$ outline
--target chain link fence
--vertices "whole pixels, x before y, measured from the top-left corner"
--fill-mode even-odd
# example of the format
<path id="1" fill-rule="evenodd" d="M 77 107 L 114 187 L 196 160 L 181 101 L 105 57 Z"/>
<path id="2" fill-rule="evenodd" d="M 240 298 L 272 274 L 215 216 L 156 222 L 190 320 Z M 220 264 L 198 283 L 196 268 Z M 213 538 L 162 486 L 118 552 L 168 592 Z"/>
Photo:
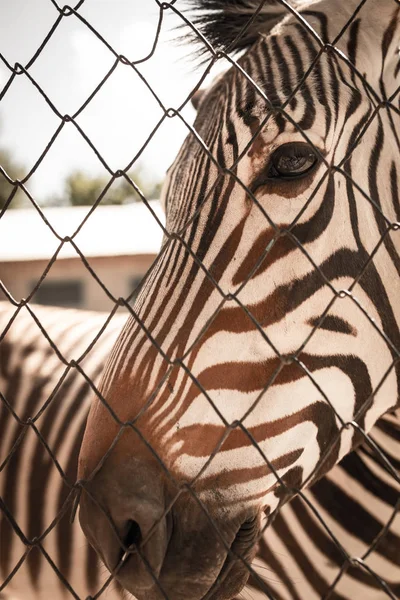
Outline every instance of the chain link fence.
<path id="1" fill-rule="evenodd" d="M 398 413 L 392 412 L 378 422 L 371 434 L 366 432 L 365 417 L 388 378 L 398 373 L 400 352 L 398 330 L 388 331 L 379 319 L 382 315 L 370 314 L 356 288 L 364 276 L 370 276 L 372 267 L 384 247 L 387 251 L 386 260 L 396 264 L 399 255 L 395 251 L 399 229 L 398 180 L 398 168 L 395 164 L 391 171 L 393 175 L 390 187 L 394 204 L 397 197 L 397 218 L 387 214 L 378 197 L 374 197 L 365 182 L 355 181 L 346 165 L 349 159 L 362 142 L 366 132 L 381 116 L 383 112 L 391 115 L 393 126 L 398 131 L 400 113 L 399 108 L 399 87 L 388 97 L 383 95 L 382 89 L 375 89 L 355 65 L 354 56 L 347 56 L 336 47 L 368 5 L 368 0 L 361 1 L 334 39 L 328 42 L 324 36 L 313 27 L 312 10 L 300 14 L 301 5 L 279 0 L 273 3 L 264 1 L 239 3 L 244 15 L 253 4 L 253 13 L 240 19 L 240 31 L 231 34 L 224 47 L 213 33 L 211 25 L 201 26 L 196 14 L 194 20 L 185 9 L 184 3 L 177 0 L 166 2 L 153 0 L 159 11 L 158 24 L 150 52 L 139 60 L 131 61 L 129 57 L 120 54 L 117 48 L 112 47 L 96 28 L 82 16 L 81 10 L 86 0 L 79 1 L 75 6 L 60 6 L 53 0 L 48 0 L 57 9 L 58 17 L 38 48 L 32 59 L 25 64 L 10 64 L 1 53 L 0 58 L 7 69 L 9 77 L 0 93 L 0 103 L 18 78 L 25 78 L 34 86 L 58 121 L 58 127 L 32 169 L 21 180 L 14 180 L 1 168 L 1 174 L 13 188 L 0 214 L 0 219 L 9 208 L 17 192 L 21 190 L 60 244 L 53 256 L 49 257 L 48 266 L 26 299 L 14 298 L 8 289 L 0 284 L 8 306 L 0 339 L 2 346 L 2 371 L 4 387 L 0 395 L 4 438 L 9 443 L 3 449 L 0 458 L 0 474 L 3 478 L 1 502 L 0 506 L 3 532 L 0 593 L 12 596 L 13 588 L 31 554 L 38 555 L 56 575 L 60 585 L 66 592 L 66 597 L 83 598 L 109 598 L 111 593 L 119 594 L 115 581 L 119 571 L 132 554 L 139 554 L 151 575 L 160 597 L 174 599 L 163 588 L 156 573 L 141 550 L 147 539 L 138 544 L 119 539 L 123 555 L 110 576 L 104 575 L 104 583 L 100 584 L 93 573 L 97 568 L 91 558 L 87 558 L 86 572 L 92 570 L 92 589 L 85 578 L 81 593 L 72 585 L 68 574 L 77 567 L 71 548 L 69 557 L 62 559 L 63 552 L 68 553 L 68 548 L 63 548 L 62 535 L 58 542 L 58 559 L 46 550 L 46 538 L 64 522 L 63 535 L 68 538 L 65 528 L 70 512 L 75 513 L 81 493 L 90 495 L 94 504 L 102 510 L 101 502 L 91 494 L 86 481 L 76 481 L 77 445 L 82 438 L 83 430 L 73 440 L 74 447 L 70 446 L 70 454 L 76 462 L 72 464 L 57 455 L 57 444 L 50 441 L 50 431 L 43 431 L 43 418 L 47 411 L 53 411 L 53 421 L 57 419 L 56 409 L 63 415 L 62 394 L 75 389 L 71 384 L 68 388 L 68 377 L 78 375 L 82 384 L 74 393 L 81 394 L 81 405 L 92 395 L 97 396 L 116 421 L 120 432 L 98 466 L 97 471 L 106 463 L 121 434 L 128 428 L 135 432 L 159 464 L 164 477 L 178 490 L 163 514 L 162 519 L 169 513 L 182 494 L 188 494 L 208 520 L 216 538 L 231 559 L 242 565 L 250 577 L 250 586 L 241 597 L 253 597 L 257 594 L 267 598 L 311 598 L 311 595 L 304 596 L 294 577 L 293 582 L 285 569 L 285 562 L 297 563 L 299 570 L 308 582 L 316 598 L 345 598 L 343 589 L 337 590 L 347 574 L 348 579 L 372 590 L 370 598 L 388 597 L 394 599 L 400 597 L 400 558 L 399 531 L 400 481 L 398 455 L 392 454 L 391 446 L 385 449 L 385 442 L 389 437 L 398 448 L 400 431 L 398 421 Z M 202 274 L 220 295 L 220 302 L 217 309 L 208 322 L 203 324 L 193 345 L 205 336 L 209 325 L 229 303 L 245 314 L 253 326 L 276 355 L 276 366 L 249 410 L 242 418 L 230 421 L 225 418 L 212 395 L 189 369 L 185 361 L 188 351 L 183 355 L 172 359 L 165 353 L 157 338 L 138 314 L 135 304 L 131 305 L 131 299 L 138 290 L 132 290 L 131 296 L 124 298 L 115 297 L 97 274 L 75 240 L 79 232 L 100 204 L 110 188 L 119 179 L 124 179 L 140 197 L 163 231 L 164 241 L 159 257 L 145 278 L 142 286 L 146 290 L 146 282 L 153 279 L 161 262 L 174 242 L 178 242 Z M 106 333 L 111 323 L 122 324 L 115 317 L 120 306 L 125 308 L 141 330 L 150 340 L 167 365 L 165 381 L 174 367 L 180 366 L 219 416 L 225 429 L 225 434 L 194 478 L 182 484 L 173 475 L 137 425 L 135 419 L 126 422 L 119 419 L 98 388 L 98 381 L 105 357 L 97 350 L 101 344 L 109 350 L 113 336 L 107 337 Z M 334 416 L 334 420 L 338 424 L 336 433 L 322 453 L 319 463 L 306 478 L 294 484 L 281 476 L 275 462 L 266 455 L 246 422 L 247 417 L 274 384 L 284 369 L 294 364 L 305 377 L 309 379 Z M 196 484 L 207 471 L 231 433 L 239 430 L 245 440 L 257 450 L 269 472 L 274 474 L 282 505 L 280 509 L 267 517 L 259 533 L 259 547 L 258 554 L 252 563 L 241 555 L 237 555 L 225 539 L 196 489 Z M 312 266 L 313 270 L 330 291 L 331 297 L 324 310 L 314 322 L 307 336 L 298 346 L 296 352 L 287 355 L 274 344 L 268 334 L 265 326 L 253 309 L 241 300 L 241 292 L 252 280 L 274 250 L 276 243 L 283 238 L 291 243 Z M 193 216 L 177 230 L 171 230 L 160 221 L 152 206 L 128 173 L 164 122 L 169 119 L 174 119 L 183 123 L 189 135 L 202 149 L 218 172 L 218 177 L 199 203 Z M 329 324 L 332 307 L 343 300 L 352 303 L 355 312 L 364 314 L 367 328 L 386 345 L 392 358 L 390 364 L 385 364 L 377 385 L 367 393 L 351 419 L 344 418 L 327 393 L 320 385 L 312 367 L 304 359 L 304 351 L 318 329 L 335 330 L 338 322 Z M 295 227 L 317 196 L 318 192 L 329 176 L 340 175 L 343 186 L 351 193 L 363 198 L 367 206 L 372 206 L 379 216 L 379 238 L 371 251 L 367 253 L 350 285 L 342 288 L 327 274 L 306 242 L 302 242 Z M 212 271 L 186 241 L 185 232 L 189 229 L 194 218 L 201 214 L 223 178 L 228 178 L 245 193 L 249 202 L 259 210 L 272 234 L 269 243 L 260 249 L 259 254 L 241 283 L 234 291 L 227 291 Z M 313 150 L 321 164 L 325 165 L 324 173 L 294 220 L 286 226 L 274 221 L 263 203 L 239 173 L 238 167 L 272 118 L 289 124 Z M 108 183 L 77 229 L 68 236 L 59 236 L 26 185 L 47 155 L 52 152 L 53 143 L 67 124 L 75 128 L 109 174 Z M 149 134 L 144 146 L 127 165 L 116 170 L 112 169 L 85 131 L 78 123 L 78 117 L 101 91 L 117 66 L 122 64 L 140 78 L 157 102 L 163 114 L 157 125 Z M 203 85 L 212 68 L 223 60 L 240 74 L 242 85 L 247 87 L 257 99 L 263 101 L 266 115 L 260 119 L 252 134 L 252 138 L 232 165 L 220 164 L 219 160 L 209 148 L 199 133 L 182 115 L 182 111 Z M 113 304 L 114 308 L 102 324 L 96 323 L 97 332 L 93 337 L 93 331 L 81 336 L 80 345 L 84 341 L 85 350 L 59 348 L 57 335 L 53 335 L 53 325 L 46 327 L 46 314 L 30 302 L 45 279 L 63 247 L 68 244 L 72 246 L 91 276 Z M 303 130 L 292 116 L 293 103 L 305 99 L 304 87 L 320 66 L 322 58 L 330 55 L 341 73 L 345 71 L 351 74 L 346 83 L 359 93 L 364 93 L 373 107 L 368 116 L 357 129 L 344 157 L 331 164 L 316 146 L 308 132 Z M 79 109 L 72 114 L 61 114 L 40 84 L 31 74 L 31 68 L 43 53 L 60 25 L 66 19 L 76 19 L 103 44 L 113 58 L 114 64 Z M 297 85 L 286 91 L 285 101 L 272 102 L 259 82 L 255 82 L 246 69 L 247 62 L 232 57 L 232 51 L 244 48 L 252 30 L 262 22 L 263 11 L 272 6 L 277 10 L 293 16 L 318 49 L 306 70 L 299 74 Z M 204 67 L 197 84 L 180 106 L 170 107 L 163 103 L 141 72 L 141 65 L 152 60 L 166 18 L 169 13 L 176 15 L 200 46 Z M 10 476 L 10 469 L 29 468 L 29 457 L 20 458 L 18 463 L 13 462 L 24 450 L 24 440 L 30 431 L 42 449 L 44 460 L 31 468 L 38 470 L 27 475 L 40 480 L 44 462 L 57 470 L 64 487 L 58 513 L 51 516 L 50 525 L 46 526 L 47 518 L 39 519 L 43 529 L 31 537 L 20 524 L 21 513 L 29 509 L 16 510 L 27 501 L 17 498 L 15 490 L 12 505 L 4 491 L 6 482 L 21 477 L 17 472 Z M 44 340 L 47 353 L 57 357 L 59 365 L 52 375 L 60 380 L 54 385 L 51 381 L 51 393 L 46 396 L 43 392 L 49 382 L 42 380 L 42 388 L 35 387 L 35 401 L 40 403 L 30 414 L 17 398 L 23 387 L 21 381 L 15 382 L 19 368 L 23 374 L 23 361 L 28 360 Z M 325 473 L 324 465 L 333 466 L 343 432 L 353 431 L 357 440 L 358 449 L 309 489 L 308 484 L 312 482 L 318 472 Z M 14 344 L 20 343 L 23 347 L 19 355 L 19 363 L 10 368 L 8 357 L 11 351 L 6 345 L 21 314 L 28 315 L 34 325 L 35 335 L 26 332 L 27 345 L 23 346 L 25 336 L 20 333 L 12 338 Z M 324 583 L 311 573 L 313 567 L 318 572 L 319 567 L 306 561 L 308 555 L 312 556 L 312 548 L 317 546 L 321 563 L 328 563 L 336 575 Z M 355 498 L 350 501 L 344 497 L 344 492 L 335 479 L 335 473 L 345 474 L 345 485 L 352 478 L 358 482 L 359 504 Z M 380 498 L 382 515 L 391 514 L 383 522 L 379 522 L 377 514 L 367 514 L 363 501 L 370 494 Z M 15 536 L 25 548 L 16 562 L 11 561 L 6 543 L 10 543 L 11 535 Z M 379 561 L 388 561 L 393 569 L 393 577 L 385 578 L 379 570 Z M 269 536 L 286 548 L 286 555 L 275 554 L 268 544 Z M 349 536 L 361 542 L 355 545 L 360 554 L 350 554 L 348 542 Z M 84 361 L 89 356 L 96 358 L 96 351 L 98 355 L 96 368 L 85 368 Z M 43 598 L 56 598 L 54 590 L 49 586 L 48 593 L 41 591 Z M 223 10 L 228 3 L 210 3 L 208 7 Z M 109 515 L 104 514 L 114 532 L 115 525 Z M 229 572 L 220 576 L 218 583 L 222 584 L 225 578 L 229 579 Z M 400 6 L 397 1 L 393 0 L 393 14 Z M 301 522 L 308 528 L 308 535 L 301 531 Z M 30 572 L 39 569 L 38 563 L 33 562 Z M 212 598 L 219 598 L 217 584 L 214 591 Z M 283 73 L 286 57 L 282 56 L 281 68 Z M 391 42 L 387 32 L 383 45 Z M 36 596 L 35 585 L 32 585 L 32 598 Z M 69 570 L 62 567 L 63 559 L 69 566 Z M 86 324 L 90 319 L 86 314 L 82 319 Z M 374 556 L 379 558 L 375 563 L 368 560 Z M 42 342 L 38 342 L 37 331 L 39 330 Z M 78 318 L 76 328 L 83 327 Z M 68 462 L 70 468 L 67 474 L 65 466 Z M 377 481 L 370 480 L 374 472 Z M 315 99 L 309 98 L 310 108 Z M 37 505 L 35 511 L 45 510 Z M 339 505 L 343 499 L 342 512 Z M 25 398 L 30 398 L 25 389 Z M 76 521 L 70 527 L 77 527 Z M 383 150 L 381 160 L 385 160 Z M 61 400 L 56 404 L 55 397 Z"/>

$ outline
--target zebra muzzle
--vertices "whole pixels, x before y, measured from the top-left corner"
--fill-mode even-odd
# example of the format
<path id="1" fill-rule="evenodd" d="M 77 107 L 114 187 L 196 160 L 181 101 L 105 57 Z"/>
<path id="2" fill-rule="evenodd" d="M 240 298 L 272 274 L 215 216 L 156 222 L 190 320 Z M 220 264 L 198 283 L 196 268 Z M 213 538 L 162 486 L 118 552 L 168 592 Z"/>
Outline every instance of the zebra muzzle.
<path id="1" fill-rule="evenodd" d="M 80 503 L 80 522 L 88 539 L 116 580 L 139 600 L 159 600 L 166 597 L 176 600 L 228 600 L 241 590 L 250 574 L 245 563 L 250 563 L 255 551 L 260 520 L 258 514 L 231 515 L 206 502 L 198 502 L 188 491 L 177 494 L 177 490 L 168 490 L 163 477 L 150 466 L 134 461 L 124 467 L 101 470 L 91 483 L 84 486 Z"/>

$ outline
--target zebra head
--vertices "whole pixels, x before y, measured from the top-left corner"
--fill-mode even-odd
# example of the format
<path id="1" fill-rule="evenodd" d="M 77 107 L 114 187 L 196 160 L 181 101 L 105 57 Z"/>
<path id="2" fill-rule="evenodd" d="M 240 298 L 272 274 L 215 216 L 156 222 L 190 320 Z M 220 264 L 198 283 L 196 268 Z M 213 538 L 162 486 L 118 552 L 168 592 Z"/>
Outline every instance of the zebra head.
<path id="1" fill-rule="evenodd" d="M 99 396 L 94 398 L 80 455 L 80 476 L 83 487 L 80 518 L 87 537 L 119 582 L 139 599 L 229 599 L 239 592 L 247 579 L 261 525 L 261 514 L 271 515 L 280 503 L 317 479 L 353 448 L 379 417 L 398 403 L 400 294 L 399 221 L 399 162 L 400 6 L 398 0 L 327 0 L 297 3 L 251 0 L 200 0 L 194 4 L 206 10 L 203 32 L 215 47 L 247 52 L 199 98 L 197 119 L 169 173 L 163 195 L 167 219 L 165 244 L 135 306 L 135 313 L 121 333 L 104 373 Z"/>

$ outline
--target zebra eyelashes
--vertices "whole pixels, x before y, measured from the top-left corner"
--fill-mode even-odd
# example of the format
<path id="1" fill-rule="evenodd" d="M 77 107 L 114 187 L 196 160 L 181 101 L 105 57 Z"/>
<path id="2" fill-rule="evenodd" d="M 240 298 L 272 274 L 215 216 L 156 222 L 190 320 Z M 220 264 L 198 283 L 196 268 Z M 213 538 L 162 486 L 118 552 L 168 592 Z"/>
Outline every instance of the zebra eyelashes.
<path id="1" fill-rule="evenodd" d="M 291 181 L 300 179 L 314 172 L 319 164 L 319 159 L 315 151 L 312 146 L 304 142 L 289 142 L 278 147 L 272 154 L 266 168 L 256 178 L 252 184 L 251 191 L 254 192 L 260 187 L 266 184 L 272 180 Z"/>

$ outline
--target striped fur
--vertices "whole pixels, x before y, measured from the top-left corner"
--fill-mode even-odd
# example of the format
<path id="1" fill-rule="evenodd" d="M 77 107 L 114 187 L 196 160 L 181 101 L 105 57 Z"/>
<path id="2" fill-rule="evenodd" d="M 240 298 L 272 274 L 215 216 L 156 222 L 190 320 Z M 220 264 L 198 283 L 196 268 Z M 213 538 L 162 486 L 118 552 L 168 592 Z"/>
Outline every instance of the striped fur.
<path id="1" fill-rule="evenodd" d="M 28 540 L 43 535 L 62 509 L 76 477 L 78 455 L 90 401 L 91 388 L 84 377 L 73 368 L 66 374 L 66 368 L 26 309 L 21 310 L 7 331 L 6 327 L 16 311 L 3 301 L 0 305 L 0 379 L 2 399 L 0 406 L 0 493 L 1 500 L 0 521 L 0 556 L 1 584 L 7 578 L 27 550 L 7 516 L 11 516 Z M 43 539 L 43 547 L 80 598 L 97 591 L 106 574 L 85 538 L 76 520 L 72 527 L 69 522 L 70 509 Z M 33 311 L 51 339 L 66 361 L 77 360 L 85 352 L 106 321 L 107 315 L 32 306 Z M 45 600 L 70 597 L 64 584 L 55 573 L 39 548 L 34 546 L 23 564 L 2 593 L 21 599 L 39 598 Z M 101 374 L 104 362 L 126 318 L 124 315 L 116 315 L 81 365 L 87 376 L 96 384 Z M 64 481 L 44 446 L 32 428 L 17 422 L 4 401 L 8 402 L 23 423 L 31 419 L 55 456 L 66 476 Z M 22 434 L 22 438 L 11 457 L 10 452 Z M 114 595 L 108 590 L 104 598 L 114 599 Z"/>
<path id="2" fill-rule="evenodd" d="M 233 50 L 249 49 L 232 69 L 218 79 L 201 100 L 194 133 L 190 134 L 170 171 L 164 190 L 169 236 L 143 291 L 103 370 L 100 389 L 108 407 L 97 397 L 93 399 L 80 454 L 78 475 L 83 480 L 80 519 L 86 535 L 110 570 L 118 566 L 117 580 L 140 600 L 159 600 L 163 595 L 177 600 L 227 600 L 239 594 L 249 575 L 246 565 L 254 557 L 262 514 L 274 520 L 260 547 L 260 558 L 281 582 L 266 581 L 263 592 L 281 598 L 383 598 L 374 581 L 352 568 L 329 590 L 340 560 L 322 529 L 296 497 L 276 515 L 276 509 L 303 487 L 325 519 L 357 553 L 363 553 L 396 504 L 399 489 L 366 455 L 358 429 L 346 424 L 355 421 L 363 431 L 385 438 L 385 423 L 395 420 L 388 444 L 398 441 L 397 417 L 390 417 L 399 402 L 400 297 L 399 222 L 399 83 L 400 3 L 396 0 L 355 1 L 326 0 L 292 5 L 301 11 L 278 20 L 284 1 L 266 2 L 240 44 L 236 42 L 240 12 L 254 11 L 255 1 L 204 2 L 198 4 L 215 11 L 206 31 L 217 45 Z M 274 152 L 293 142 L 305 143 L 319 165 L 302 178 L 286 180 L 275 176 Z M 398 593 L 398 519 L 368 560 L 392 587 L 391 597 Z M 367 519 L 368 532 L 359 525 L 352 532 L 347 511 L 350 507 Z M 140 537 L 146 538 L 133 553 L 123 551 Z M 221 8 L 229 23 L 218 25 Z M 314 572 L 306 567 L 318 557 Z M 284 549 L 277 559 L 276 548 Z"/>
<path id="3" fill-rule="evenodd" d="M 344 558 L 314 515 L 298 497 L 283 507 L 263 536 L 253 567 L 276 600 L 318 599 L 324 597 Z M 374 453 L 364 444 L 305 494 L 350 555 L 360 557 L 389 520 L 399 499 L 400 486 L 384 469 Z M 65 370 L 28 312 L 22 310 L 1 343 L 1 393 L 22 419 L 34 417 L 47 400 Z M 42 445 L 32 431 L 27 433 L 20 447 L 0 473 L 1 499 L 27 537 L 40 536 L 59 512 L 68 492 Z M 90 398 L 90 389 L 82 377 L 71 374 L 36 425 L 63 468 L 70 483 L 75 481 L 77 458 Z M 97 591 L 106 574 L 85 540 L 76 520 L 71 526 L 67 514 L 44 540 L 43 546 L 77 594 L 82 598 Z M 77 359 L 90 344 L 104 323 L 107 316 L 69 310 L 33 307 L 33 311 L 66 360 Z M 4 597 L 31 600 L 60 600 L 70 595 L 41 552 L 33 548 L 27 560 L 3 591 Z M 400 518 L 398 514 L 366 563 L 387 582 L 395 596 L 400 595 Z M 361 570 L 353 569 L 341 579 L 336 589 L 339 595 L 330 598 L 364 598 L 371 600 L 390 597 L 380 591 L 373 578 Z M 381 418 L 371 435 L 395 468 L 399 469 L 400 441 L 400 419 L 398 412 Z M 1 512 L 1 581 L 5 580 L 26 549 Z M 93 348 L 94 355 L 82 364 L 85 373 L 96 382 L 115 337 L 125 318 L 116 316 Z M 2 444 L 0 457 L 3 462 L 21 429 L 2 404 L 0 427 Z M 0 306 L 0 329 L 1 333 L 14 312 L 12 306 Z M 266 598 L 265 591 L 256 591 L 257 584 L 256 580 L 247 589 L 253 599 Z M 101 597 L 111 600 L 121 597 L 112 584 Z M 244 599 L 249 597 L 245 589 L 240 597 Z"/>
<path id="4" fill-rule="evenodd" d="M 343 459 L 341 463 L 312 487 L 306 490 L 305 497 L 309 504 L 298 496 L 280 510 L 272 524 L 266 531 L 260 544 L 258 554 L 253 564 L 256 571 L 262 577 L 275 600 L 313 600 L 328 599 L 343 600 L 353 598 L 369 600 L 384 600 L 400 598 L 400 462 L 400 415 L 398 411 L 381 418 L 372 430 L 371 435 L 398 474 L 397 480 L 387 472 L 377 455 L 366 443 Z M 365 566 L 361 563 L 348 564 L 340 547 L 344 547 L 350 558 L 362 559 L 365 555 Z M 266 597 L 265 592 L 255 592 L 254 587 L 250 587 L 251 597 L 255 600 Z M 331 534 L 325 529 L 325 525 L 330 528 Z M 323 519 L 323 525 L 319 520 L 318 516 Z M 242 598 L 250 597 L 243 593 Z"/>

